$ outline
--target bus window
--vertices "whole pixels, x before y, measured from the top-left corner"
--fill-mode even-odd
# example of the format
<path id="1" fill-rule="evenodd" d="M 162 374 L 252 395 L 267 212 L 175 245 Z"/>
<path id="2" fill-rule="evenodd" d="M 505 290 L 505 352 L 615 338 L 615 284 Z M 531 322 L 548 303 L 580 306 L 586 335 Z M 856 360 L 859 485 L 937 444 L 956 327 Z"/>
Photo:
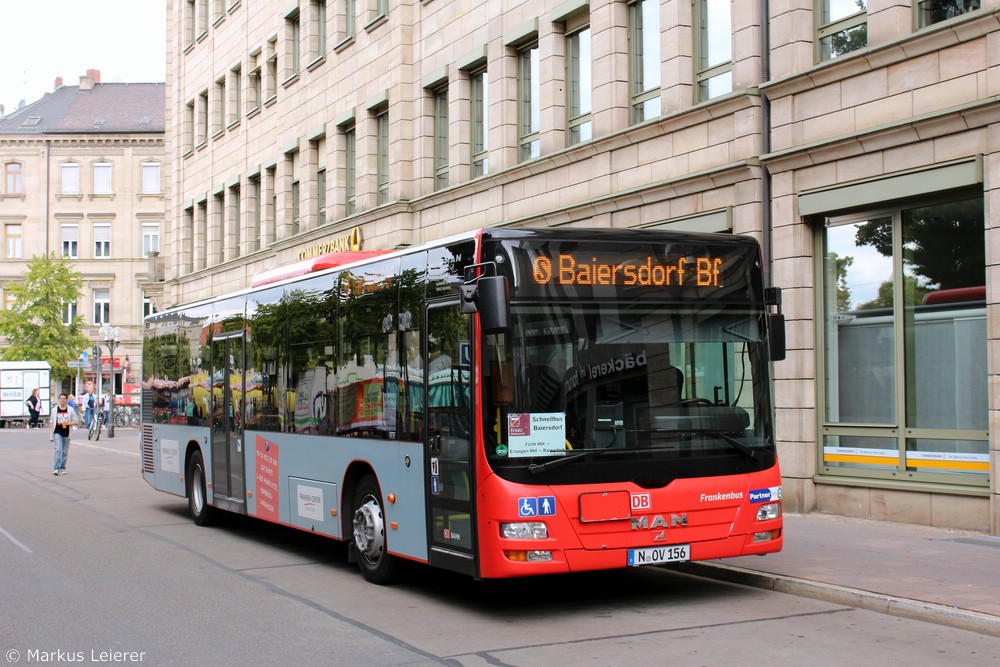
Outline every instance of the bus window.
<path id="1" fill-rule="evenodd" d="M 399 371 L 399 354 L 397 338 L 399 258 L 374 263 L 342 274 L 340 278 L 339 342 L 340 348 L 337 366 L 337 434 L 360 436 L 388 439 L 396 439 Z"/>
<path id="2" fill-rule="evenodd" d="M 284 380 L 281 374 L 285 363 L 287 326 L 286 304 L 283 298 L 284 289 L 279 287 L 264 290 L 248 297 L 247 313 L 248 327 L 247 356 L 248 389 L 245 408 L 246 430 L 281 431 L 281 404 L 279 399 L 283 392 Z"/>

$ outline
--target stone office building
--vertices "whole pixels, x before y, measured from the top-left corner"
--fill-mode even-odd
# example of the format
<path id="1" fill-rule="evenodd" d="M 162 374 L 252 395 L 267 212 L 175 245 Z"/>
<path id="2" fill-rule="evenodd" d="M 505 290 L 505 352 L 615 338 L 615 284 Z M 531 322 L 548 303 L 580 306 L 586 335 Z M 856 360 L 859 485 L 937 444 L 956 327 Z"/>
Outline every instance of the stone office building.
<path id="1" fill-rule="evenodd" d="M 997 476 L 1000 408 L 1000 0 L 759 0 L 558 0 L 481 2 L 462 0 L 169 0 L 167 119 L 169 174 L 164 305 L 180 303 L 244 287 L 262 270 L 336 247 L 395 248 L 480 226 L 666 228 L 748 234 L 760 239 L 771 283 L 784 288 L 789 358 L 775 365 L 776 409 L 786 508 L 1000 532 Z"/>

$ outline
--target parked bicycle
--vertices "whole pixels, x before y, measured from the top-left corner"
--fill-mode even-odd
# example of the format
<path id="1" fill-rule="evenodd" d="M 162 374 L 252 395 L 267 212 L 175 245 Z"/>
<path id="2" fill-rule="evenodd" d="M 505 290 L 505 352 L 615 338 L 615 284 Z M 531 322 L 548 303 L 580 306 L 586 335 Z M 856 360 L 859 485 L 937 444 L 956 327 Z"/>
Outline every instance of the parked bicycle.
<path id="1" fill-rule="evenodd" d="M 114 409 L 114 425 L 117 427 L 124 427 L 128 426 L 134 428 L 139 428 L 141 421 L 139 407 L 130 405 L 116 405 Z"/>

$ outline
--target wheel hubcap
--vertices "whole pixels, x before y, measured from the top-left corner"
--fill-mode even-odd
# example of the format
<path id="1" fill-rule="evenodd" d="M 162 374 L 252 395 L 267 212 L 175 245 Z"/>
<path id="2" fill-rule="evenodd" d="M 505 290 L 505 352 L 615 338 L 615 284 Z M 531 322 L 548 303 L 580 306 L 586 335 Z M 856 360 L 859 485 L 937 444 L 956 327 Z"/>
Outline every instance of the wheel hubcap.
<path id="1" fill-rule="evenodd" d="M 355 512 L 353 523 L 353 537 L 358 550 L 368 561 L 374 563 L 378 561 L 383 553 L 385 544 L 383 519 L 380 507 L 375 499 L 368 497 L 364 503 Z"/>

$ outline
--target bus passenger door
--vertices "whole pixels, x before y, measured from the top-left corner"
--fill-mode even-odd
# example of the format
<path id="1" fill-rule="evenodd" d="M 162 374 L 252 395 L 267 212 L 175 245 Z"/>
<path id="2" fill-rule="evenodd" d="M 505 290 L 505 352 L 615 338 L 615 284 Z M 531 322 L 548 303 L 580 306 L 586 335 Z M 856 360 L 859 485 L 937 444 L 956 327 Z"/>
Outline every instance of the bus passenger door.
<path id="1" fill-rule="evenodd" d="M 213 374 L 211 431 L 212 435 L 212 475 L 215 506 L 237 513 L 246 514 L 244 468 L 242 402 L 244 386 L 244 333 L 231 336 L 215 337 L 212 341 Z"/>
<path id="2" fill-rule="evenodd" d="M 472 412 L 470 325 L 469 316 L 461 313 L 457 305 L 429 307 L 426 314 L 424 403 L 426 407 L 424 428 L 430 547 L 429 561 L 431 565 L 476 576 L 473 497 L 474 497 L 471 442 Z"/>

